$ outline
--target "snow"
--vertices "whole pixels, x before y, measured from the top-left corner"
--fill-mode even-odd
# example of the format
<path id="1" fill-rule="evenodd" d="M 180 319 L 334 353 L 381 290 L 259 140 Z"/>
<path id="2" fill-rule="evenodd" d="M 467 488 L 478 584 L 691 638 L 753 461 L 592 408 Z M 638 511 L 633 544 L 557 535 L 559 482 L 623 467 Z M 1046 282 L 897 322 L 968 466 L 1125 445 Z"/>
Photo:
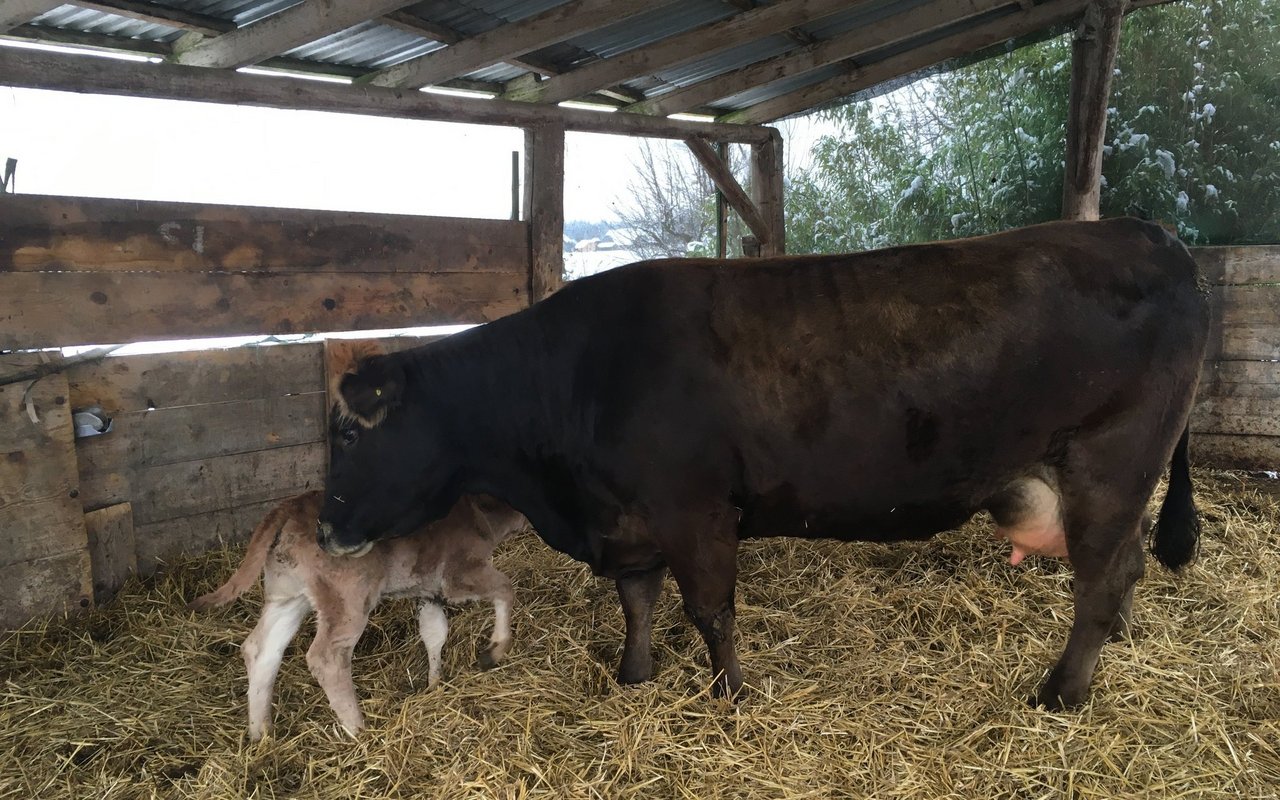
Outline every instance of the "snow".
<path id="1" fill-rule="evenodd" d="M 1189 202 L 1190 199 L 1185 191 L 1180 191 L 1178 194 L 1176 199 L 1177 211 L 1184 214 L 1188 212 Z"/>
<path id="2" fill-rule="evenodd" d="M 1167 178 L 1172 178 L 1175 173 L 1175 160 L 1173 154 L 1162 149 L 1155 150 L 1155 157 L 1159 166 Z"/>

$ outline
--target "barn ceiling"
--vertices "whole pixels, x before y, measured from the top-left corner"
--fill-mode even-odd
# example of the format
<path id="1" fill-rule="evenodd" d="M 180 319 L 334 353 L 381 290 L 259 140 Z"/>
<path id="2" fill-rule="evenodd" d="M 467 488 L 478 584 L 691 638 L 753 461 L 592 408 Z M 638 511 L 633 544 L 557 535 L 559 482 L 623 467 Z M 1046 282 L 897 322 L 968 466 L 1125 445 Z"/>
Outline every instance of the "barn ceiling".
<path id="1" fill-rule="evenodd" d="M 217 71 L 253 66 L 344 77 L 376 86 L 403 89 L 430 87 L 471 90 L 522 103 L 550 105 L 572 100 L 606 104 L 629 114 L 662 116 L 691 112 L 730 122 L 765 123 L 890 86 L 972 54 L 1058 31 L 1078 18 L 1087 0 L 593 0 L 431 0 L 410 4 L 395 0 L 90 0 L 69 4 L 39 0 L 0 0 L 0 32 L 4 37 L 142 52 L 170 62 Z"/>

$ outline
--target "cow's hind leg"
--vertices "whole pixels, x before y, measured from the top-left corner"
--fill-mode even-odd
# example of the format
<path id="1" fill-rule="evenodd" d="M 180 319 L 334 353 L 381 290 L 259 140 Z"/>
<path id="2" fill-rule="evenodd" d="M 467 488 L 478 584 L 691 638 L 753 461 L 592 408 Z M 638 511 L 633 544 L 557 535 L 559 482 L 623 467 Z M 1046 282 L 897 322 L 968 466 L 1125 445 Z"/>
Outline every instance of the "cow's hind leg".
<path id="1" fill-rule="evenodd" d="M 1131 610 L 1134 586 L 1144 571 L 1144 556 L 1140 537 L 1136 534 L 1148 493 L 1134 486 L 1132 494 L 1117 493 L 1113 487 L 1086 494 L 1063 493 L 1068 548 L 1075 573 L 1073 589 L 1075 614 L 1067 645 L 1063 654 L 1034 698 L 1035 704 L 1054 710 L 1081 704 L 1087 699 L 1091 680 L 1105 641 L 1126 629 Z"/>
<path id="2" fill-rule="evenodd" d="M 738 541 L 736 527 L 737 515 L 726 508 L 703 514 L 682 514 L 670 520 L 655 520 L 654 537 L 662 548 L 664 558 L 680 589 L 686 612 L 698 628 L 708 649 L 714 680 L 712 691 L 715 696 L 737 697 L 743 684 L 734 639 L 735 615 L 734 599 L 736 582 Z"/>
<path id="3" fill-rule="evenodd" d="M 626 685 L 648 681 L 653 675 L 652 640 L 652 624 L 654 607 L 661 593 L 666 567 L 661 567 L 650 571 L 633 574 L 617 579 L 616 584 L 626 624 L 626 636 L 618 674 L 618 681 Z"/>
<path id="4" fill-rule="evenodd" d="M 248 676 L 248 690 L 247 695 L 250 739 L 255 742 L 271 732 L 273 689 L 284 652 L 296 633 L 302 621 L 311 610 L 311 605 L 303 595 L 283 598 L 267 598 L 259 621 L 241 647 Z"/>

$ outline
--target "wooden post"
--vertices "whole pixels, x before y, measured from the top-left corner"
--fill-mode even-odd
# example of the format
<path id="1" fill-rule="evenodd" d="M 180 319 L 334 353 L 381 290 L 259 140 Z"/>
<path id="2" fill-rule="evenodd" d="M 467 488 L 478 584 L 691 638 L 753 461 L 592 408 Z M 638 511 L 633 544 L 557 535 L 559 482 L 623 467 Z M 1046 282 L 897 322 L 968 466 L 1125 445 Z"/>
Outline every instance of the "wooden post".
<path id="1" fill-rule="evenodd" d="M 1105 139 L 1107 109 L 1112 78 L 1126 0 L 1094 0 L 1086 8 L 1072 43 L 1072 68 L 1066 136 L 1066 151 L 1062 215 L 1064 219 L 1089 220 L 1099 219 L 1102 151 Z"/>
<path id="2" fill-rule="evenodd" d="M 766 224 L 768 235 L 761 240 L 761 255 L 766 257 L 785 253 L 785 229 L 783 195 L 784 190 L 783 169 L 783 143 L 780 133 L 775 129 L 769 129 L 772 133 L 767 141 L 752 144 L 752 175 L 751 186 L 754 202 Z"/>
<path id="3" fill-rule="evenodd" d="M 724 194 L 717 185 L 715 198 L 716 202 L 716 257 L 722 259 L 727 256 L 728 217 L 728 207 L 726 203 Z M 729 154 L 728 145 L 724 142 L 717 142 L 715 146 L 717 155 L 723 163 L 729 164 Z"/>
<path id="4" fill-rule="evenodd" d="M 564 175 L 565 127 L 559 124 L 545 124 L 525 128 L 525 217 L 529 225 L 530 249 L 530 302 L 534 303 L 552 294 L 563 285 Z"/>

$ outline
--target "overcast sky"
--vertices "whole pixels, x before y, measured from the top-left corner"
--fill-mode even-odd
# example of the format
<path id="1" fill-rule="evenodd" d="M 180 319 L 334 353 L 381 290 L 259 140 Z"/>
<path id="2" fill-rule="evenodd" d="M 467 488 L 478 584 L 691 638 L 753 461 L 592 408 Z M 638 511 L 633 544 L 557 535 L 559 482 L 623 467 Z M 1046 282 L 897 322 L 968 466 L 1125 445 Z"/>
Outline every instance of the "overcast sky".
<path id="1" fill-rule="evenodd" d="M 511 151 L 522 149 L 523 133 L 519 129 L 326 113 L 27 90 L 0 86 L 0 158 L 18 158 L 17 191 L 26 194 L 53 194 L 415 214 L 508 218 L 511 201 Z M 612 218 L 611 208 L 626 198 L 637 141 L 623 136 L 569 133 L 566 150 L 566 219 L 592 221 Z M 819 128 L 805 121 L 784 126 L 793 159 L 804 156 Z"/>

